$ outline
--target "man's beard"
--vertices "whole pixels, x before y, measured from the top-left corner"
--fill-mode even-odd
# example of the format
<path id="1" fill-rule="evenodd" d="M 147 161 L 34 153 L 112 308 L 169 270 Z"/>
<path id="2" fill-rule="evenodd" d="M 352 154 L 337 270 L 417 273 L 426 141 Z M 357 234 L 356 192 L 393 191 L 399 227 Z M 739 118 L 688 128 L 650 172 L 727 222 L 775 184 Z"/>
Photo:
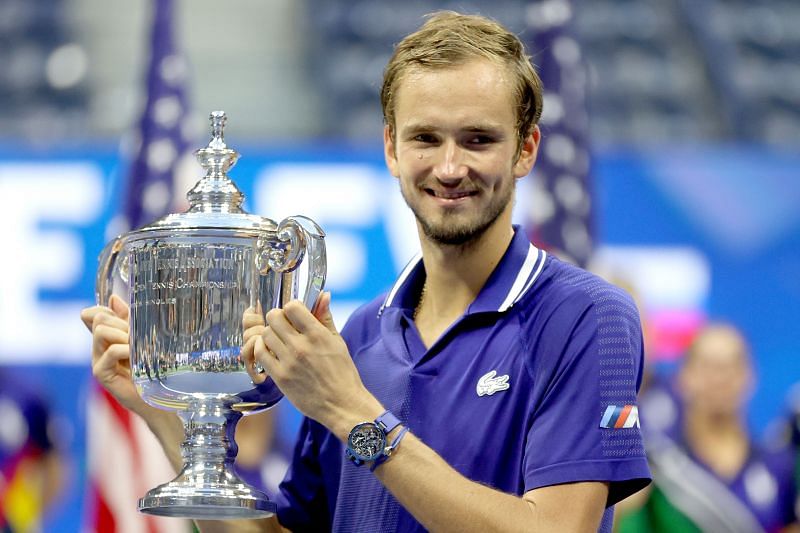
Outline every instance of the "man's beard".
<path id="1" fill-rule="evenodd" d="M 401 192 L 407 204 L 414 214 L 425 236 L 437 244 L 456 246 L 466 246 L 477 241 L 495 222 L 512 200 L 513 194 L 513 187 L 509 187 L 503 194 L 494 198 L 492 202 L 473 220 L 461 222 L 448 219 L 457 219 L 456 215 L 445 212 L 438 223 L 434 223 L 424 217 L 419 206 L 409 201 L 407 193 L 401 188 Z"/>

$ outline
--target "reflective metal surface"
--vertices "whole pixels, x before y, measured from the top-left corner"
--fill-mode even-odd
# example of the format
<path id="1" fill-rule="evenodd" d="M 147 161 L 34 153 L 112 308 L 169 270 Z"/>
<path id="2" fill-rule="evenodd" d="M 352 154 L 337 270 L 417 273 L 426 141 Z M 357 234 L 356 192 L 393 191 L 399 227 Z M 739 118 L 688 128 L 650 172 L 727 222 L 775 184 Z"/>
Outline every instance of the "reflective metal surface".
<path id="1" fill-rule="evenodd" d="M 176 479 L 152 490 L 139 501 L 139 510 L 150 514 L 199 518 L 250 518 L 270 515 L 276 508 L 266 495 L 237 479 L 232 468 L 237 449 L 233 437 L 238 418 L 273 406 L 283 395 L 269 378 L 258 386 L 253 383 L 240 353 L 243 342 L 242 318 L 246 309 L 260 309 L 262 314 L 293 299 L 300 299 L 311 309 L 323 290 L 326 268 L 324 233 L 313 221 L 301 216 L 291 217 L 277 224 L 270 219 L 245 213 L 241 208 L 244 196 L 226 174 L 240 155 L 225 145 L 223 134 L 225 115 L 221 112 L 211 113 L 212 139 L 207 147 L 195 152 L 207 175 L 187 194 L 190 204 L 188 212 L 170 215 L 146 227 L 121 236 L 108 244 L 101 255 L 97 281 L 97 302 L 106 305 L 112 293 L 122 296 L 130 305 L 130 338 L 132 378 L 144 401 L 158 408 L 177 411 L 184 423 L 186 439 L 182 446 L 184 467 Z"/>

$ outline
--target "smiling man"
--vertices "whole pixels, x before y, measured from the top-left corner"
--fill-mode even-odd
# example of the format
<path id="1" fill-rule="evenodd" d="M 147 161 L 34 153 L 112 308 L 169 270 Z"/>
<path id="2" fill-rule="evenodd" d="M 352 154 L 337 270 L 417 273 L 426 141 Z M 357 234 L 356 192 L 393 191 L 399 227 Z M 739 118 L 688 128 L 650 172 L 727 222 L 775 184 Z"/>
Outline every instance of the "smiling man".
<path id="1" fill-rule="evenodd" d="M 255 528 L 301 531 L 574 531 L 609 530 L 613 504 L 649 483 L 649 475 L 638 425 L 636 394 L 641 377 L 642 343 L 637 311 L 629 297 L 615 287 L 532 246 L 511 220 L 516 181 L 530 174 L 539 147 L 542 86 L 518 38 L 496 23 L 482 17 L 445 12 L 435 15 L 398 45 L 386 69 L 383 90 L 385 160 L 417 222 L 422 254 L 408 264 L 390 291 L 355 312 L 339 335 L 329 315 L 330 294 L 325 294 L 313 314 L 297 301 L 268 313 L 266 319 L 247 314 L 243 357 L 263 366 L 289 400 L 306 415 L 290 470 L 276 497 L 279 517 L 250 524 Z M 125 322 L 103 307 L 84 311 L 84 320 L 95 327 L 94 373 L 106 387 L 148 421 L 174 458 L 176 424 L 137 399 L 119 378 Z M 231 524 L 205 523 L 204 528 L 225 527 Z"/>

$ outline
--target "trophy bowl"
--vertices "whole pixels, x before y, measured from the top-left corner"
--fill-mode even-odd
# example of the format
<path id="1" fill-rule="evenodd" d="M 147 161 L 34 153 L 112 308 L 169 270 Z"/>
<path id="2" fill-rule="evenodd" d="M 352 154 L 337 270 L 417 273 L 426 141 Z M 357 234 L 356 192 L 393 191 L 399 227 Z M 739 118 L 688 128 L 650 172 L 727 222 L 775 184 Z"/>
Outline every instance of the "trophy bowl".
<path id="1" fill-rule="evenodd" d="M 253 373 L 264 369 L 248 367 L 241 355 L 243 340 L 243 315 L 248 308 L 263 314 L 295 298 L 313 308 L 324 286 L 326 267 L 324 232 L 310 219 L 300 216 L 286 218 L 279 224 L 270 219 L 245 213 L 241 207 L 244 196 L 226 174 L 240 155 L 225 145 L 223 134 L 226 117 L 222 111 L 211 113 L 212 138 L 208 146 L 195 153 L 206 174 L 187 195 L 190 207 L 185 213 L 171 214 L 147 226 L 121 235 L 107 244 L 100 256 L 96 287 L 98 304 L 107 305 L 112 294 L 120 295 L 129 304 L 130 358 L 132 378 L 141 397 L 152 406 L 177 412 L 184 425 L 185 439 L 182 444 L 183 468 L 175 479 L 151 490 L 139 500 L 139 511 L 160 516 L 199 518 L 255 518 L 273 515 L 276 506 L 264 493 L 244 483 L 232 469 L 237 452 L 234 436 L 236 423 L 243 416 L 268 409 L 284 396 L 269 377 L 257 385 L 252 380 Z"/>

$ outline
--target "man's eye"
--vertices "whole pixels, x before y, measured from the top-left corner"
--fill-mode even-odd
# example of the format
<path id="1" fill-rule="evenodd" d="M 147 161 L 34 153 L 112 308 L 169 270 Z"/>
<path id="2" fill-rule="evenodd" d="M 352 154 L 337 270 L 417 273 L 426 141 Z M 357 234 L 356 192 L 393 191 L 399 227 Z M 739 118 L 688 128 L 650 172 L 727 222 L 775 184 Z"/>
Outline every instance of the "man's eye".
<path id="1" fill-rule="evenodd" d="M 486 144 L 494 142 L 494 140 L 491 136 L 487 135 L 477 135 L 473 137 L 472 137 L 470 141 L 471 144 Z"/>
<path id="2" fill-rule="evenodd" d="M 423 143 L 432 143 L 436 141 L 435 137 L 433 135 L 429 134 L 418 134 L 412 139 L 415 141 Z"/>

